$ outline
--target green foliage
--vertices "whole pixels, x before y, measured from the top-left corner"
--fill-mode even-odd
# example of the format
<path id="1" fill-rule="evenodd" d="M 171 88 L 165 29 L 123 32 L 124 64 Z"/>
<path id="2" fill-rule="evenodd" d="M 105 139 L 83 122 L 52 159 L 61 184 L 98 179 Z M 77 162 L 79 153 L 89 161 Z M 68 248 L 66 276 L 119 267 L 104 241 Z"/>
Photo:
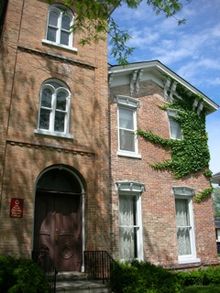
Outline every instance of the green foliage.
<path id="1" fill-rule="evenodd" d="M 111 288 L 113 292 L 118 293 L 160 293 L 195 292 L 219 292 L 217 291 L 211 291 L 211 289 L 220 287 L 220 267 L 211 267 L 191 271 L 171 272 L 170 271 L 146 262 L 133 261 L 132 263 L 116 263 L 113 267 L 111 279 Z"/>
<path id="2" fill-rule="evenodd" d="M 128 58 L 132 53 L 134 49 L 135 48 L 127 46 L 127 41 L 131 38 L 129 34 L 126 32 L 121 30 L 118 25 L 114 20 L 112 17 L 109 22 L 109 34 L 110 38 L 109 42 L 111 47 L 112 47 L 111 51 L 111 55 L 116 59 L 118 63 L 122 65 L 126 65 L 128 63 L 127 60 Z"/>
<path id="3" fill-rule="evenodd" d="M 162 268 L 146 262 L 133 261 L 132 263 L 117 263 L 113 268 L 111 279 L 111 286 L 112 290 L 116 293 L 174 293 L 180 292 L 180 286 L 176 275 Z"/>
<path id="4" fill-rule="evenodd" d="M 168 149 L 169 147 L 170 149 L 174 141 L 169 139 L 165 139 L 159 136 L 154 134 L 150 131 L 148 131 L 138 130 L 137 133 L 138 135 L 143 137 L 144 139 L 149 141 L 155 144 L 158 144 L 163 147 Z"/>
<path id="5" fill-rule="evenodd" d="M 208 286 L 192 286 L 184 288 L 184 293 L 220 293 L 220 286 L 216 286 L 210 285 Z"/>
<path id="6" fill-rule="evenodd" d="M 138 130 L 137 133 L 146 140 L 158 145 L 170 151 L 171 155 L 171 159 L 162 162 L 158 162 L 151 165 L 155 170 L 168 170 L 178 179 L 194 174 L 201 172 L 208 178 L 210 178 L 212 174 L 208 167 L 209 165 L 210 156 L 208 146 L 208 139 L 205 127 L 205 114 L 204 110 L 199 116 L 193 109 L 193 103 L 195 99 L 201 101 L 201 97 L 191 93 L 182 86 L 178 84 L 177 89 L 177 93 L 183 99 L 177 99 L 172 103 L 167 103 L 160 107 L 163 110 L 172 109 L 177 111 L 178 115 L 175 119 L 181 126 L 183 137 L 181 140 L 165 139 L 148 131 Z M 200 202 L 210 196 L 213 188 L 210 187 L 197 194 L 195 198 L 195 202 Z"/>
<path id="7" fill-rule="evenodd" d="M 160 170 L 167 169 L 173 173 L 177 179 L 201 171 L 205 172 L 206 177 L 211 175 L 210 171 L 208 170 L 208 166 L 210 157 L 207 142 L 207 134 L 205 128 L 205 113 L 201 113 L 200 117 L 193 109 L 192 104 L 194 98 L 181 87 L 179 87 L 179 92 L 183 98 L 182 100 L 177 100 L 173 103 L 166 104 L 162 107 L 163 110 L 170 109 L 178 110 L 178 116 L 175 118 L 181 126 L 183 136 L 182 140 L 165 139 L 158 136 L 149 131 L 138 130 L 138 135 L 142 136 L 145 139 L 153 143 L 161 145 L 162 147 L 170 149 L 171 153 L 171 160 L 154 164 L 154 168 Z"/>
<path id="8" fill-rule="evenodd" d="M 64 5 L 68 7 L 73 7 L 76 14 L 73 29 L 76 30 L 82 31 L 84 35 L 81 40 L 81 44 L 88 44 L 95 40 L 96 41 L 105 38 L 106 33 L 109 33 L 110 42 L 112 50 L 111 49 L 111 54 L 119 64 L 126 64 L 128 56 L 133 53 L 133 48 L 127 46 L 127 41 L 131 38 L 127 31 L 121 30 L 111 15 L 111 12 L 123 4 L 132 9 L 136 9 L 144 0 L 104 0 L 100 1 L 94 0 L 85 0 L 81 1 L 73 0 L 63 0 Z M 182 7 L 182 2 L 187 2 L 190 0 L 146 0 L 146 8 L 152 7 L 156 13 L 164 13 L 168 17 L 174 16 Z M 184 23 L 185 19 L 177 19 L 179 25 L 180 24 Z M 53 0 L 47 0 L 51 3 L 56 2 Z"/>
<path id="9" fill-rule="evenodd" d="M 206 170 L 205 170 L 203 174 L 204 174 L 205 177 L 210 178 L 211 178 L 213 173 L 212 172 L 212 171 L 208 169 Z"/>
<path id="10" fill-rule="evenodd" d="M 26 259 L 17 259 L 10 256 L 0 256 L 0 292 L 17 293 L 45 293 L 49 292 L 49 288 L 44 275 L 40 268 L 32 260 Z"/>
<path id="11" fill-rule="evenodd" d="M 207 268 L 201 269 L 193 271 L 189 271 L 181 272 L 177 273 L 177 277 L 179 281 L 183 287 L 187 286 L 198 285 L 200 286 L 205 285 L 220 285 L 220 267 L 209 267 Z"/>
<path id="12" fill-rule="evenodd" d="M 178 179 L 200 171 L 205 171 L 207 176 L 211 171 L 207 171 L 210 157 L 208 148 L 207 143 L 207 135 L 205 129 L 205 115 L 198 116 L 192 109 L 176 104 L 169 104 L 169 108 L 176 109 L 180 110 L 176 119 L 180 123 L 183 134 L 183 139 L 181 140 L 165 139 L 158 136 L 149 131 L 138 130 L 137 134 L 141 136 L 145 139 L 161 146 L 171 151 L 171 160 L 166 161 L 164 162 L 156 163 L 152 165 L 156 170 L 169 170 L 176 176 L 174 177 Z"/>
<path id="13" fill-rule="evenodd" d="M 199 203 L 205 200 L 210 197 L 213 191 L 213 188 L 211 187 L 209 188 L 207 188 L 200 192 L 195 195 L 194 200 L 195 202 Z"/>

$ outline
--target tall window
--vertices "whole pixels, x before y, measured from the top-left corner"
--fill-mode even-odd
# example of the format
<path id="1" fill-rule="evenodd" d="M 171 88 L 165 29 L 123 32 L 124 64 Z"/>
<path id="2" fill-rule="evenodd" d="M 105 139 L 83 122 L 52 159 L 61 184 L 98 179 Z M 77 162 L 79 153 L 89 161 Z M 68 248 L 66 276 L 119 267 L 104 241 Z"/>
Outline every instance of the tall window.
<path id="1" fill-rule="evenodd" d="M 174 189 L 175 198 L 176 216 L 177 242 L 178 248 L 178 257 L 180 263 L 188 263 L 192 262 L 199 261 L 196 257 L 195 239 L 193 219 L 192 197 L 194 193 L 192 189 L 184 187 L 178 187 Z"/>
<path id="2" fill-rule="evenodd" d="M 70 92 L 67 88 L 62 82 L 55 80 L 48 80 L 43 84 L 41 88 L 40 99 L 40 107 L 38 123 L 38 131 L 47 134 L 62 135 L 64 136 L 69 134 L 69 123 L 70 101 Z"/>
<path id="3" fill-rule="evenodd" d="M 119 96 L 117 97 L 118 107 L 118 149 L 119 147 L 118 153 L 122 155 L 138 156 L 138 149 L 136 133 L 137 127 L 137 119 L 136 114 L 137 116 L 137 111 L 138 101 L 129 97 Z"/>
<path id="4" fill-rule="evenodd" d="M 69 47 L 73 46 L 72 45 L 72 34 L 71 27 L 73 24 L 73 16 L 72 12 L 68 9 L 61 5 L 51 5 L 49 9 L 47 29 L 46 40 L 50 42 L 55 43 L 59 45 L 63 45 Z"/>
<path id="5" fill-rule="evenodd" d="M 176 118 L 177 118 L 178 114 L 178 112 L 174 110 L 169 110 L 167 111 L 169 120 L 170 133 L 170 137 L 174 139 L 181 139 L 183 138 L 182 133 L 181 127 L 179 123 Z"/>
<path id="6" fill-rule="evenodd" d="M 139 259 L 139 260 L 143 259 L 143 254 L 142 231 L 141 199 L 140 195 L 143 190 L 143 185 L 141 184 L 125 182 L 118 184 L 119 194 L 119 235 L 120 259 L 125 260 Z"/>

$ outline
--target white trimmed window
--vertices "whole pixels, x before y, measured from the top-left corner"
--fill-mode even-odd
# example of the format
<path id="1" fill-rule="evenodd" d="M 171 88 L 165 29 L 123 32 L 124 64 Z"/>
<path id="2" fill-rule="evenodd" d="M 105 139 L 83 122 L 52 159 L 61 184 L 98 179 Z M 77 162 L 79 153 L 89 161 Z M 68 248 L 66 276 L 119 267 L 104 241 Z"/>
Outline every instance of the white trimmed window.
<path id="1" fill-rule="evenodd" d="M 220 241 L 220 229 L 218 227 L 216 230 L 216 239 L 219 243 Z"/>
<path id="2" fill-rule="evenodd" d="M 177 238 L 178 254 L 178 259 L 179 263 L 191 263 L 200 261 L 196 256 L 195 234 L 194 227 L 193 211 L 192 200 L 194 193 L 193 189 L 185 187 L 173 187 L 175 197 L 176 219 Z"/>
<path id="3" fill-rule="evenodd" d="M 118 108 L 118 154 L 121 155 L 136 157 L 141 157 L 138 153 L 138 144 L 136 132 L 137 128 L 137 113 L 138 101 L 133 98 L 129 97 L 122 96 L 118 96 L 117 98 Z"/>
<path id="4" fill-rule="evenodd" d="M 69 9 L 64 6 L 60 5 L 52 5 L 49 7 L 47 25 L 46 37 L 46 41 L 50 43 L 66 47 L 72 47 L 72 42 L 73 36 L 71 26 L 72 28 L 74 18 L 72 13 Z"/>
<path id="5" fill-rule="evenodd" d="M 119 251 L 120 259 L 125 261 L 129 261 L 133 259 L 143 260 L 143 249 L 142 226 L 141 201 L 141 194 L 144 189 L 143 184 L 136 183 L 130 182 L 122 182 L 118 183 L 117 182 L 119 194 Z"/>
<path id="6" fill-rule="evenodd" d="M 40 107 L 38 121 L 38 126 L 37 133 L 68 137 L 70 137 L 69 132 L 70 105 L 70 99 L 71 95 L 69 90 L 63 82 L 56 80 L 49 80 L 44 82 L 41 88 L 40 97 Z"/>
<path id="7" fill-rule="evenodd" d="M 178 114 L 178 112 L 174 110 L 168 110 L 167 112 L 169 120 L 170 137 L 173 139 L 177 139 L 181 140 L 183 137 L 181 127 L 179 123 L 176 118 L 177 118 Z"/>

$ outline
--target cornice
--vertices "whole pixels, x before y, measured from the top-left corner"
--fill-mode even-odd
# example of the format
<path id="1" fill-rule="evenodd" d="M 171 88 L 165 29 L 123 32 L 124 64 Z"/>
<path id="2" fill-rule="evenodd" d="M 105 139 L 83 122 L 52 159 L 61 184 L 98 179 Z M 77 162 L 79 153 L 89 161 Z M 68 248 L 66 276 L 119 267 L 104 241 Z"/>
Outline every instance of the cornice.
<path id="1" fill-rule="evenodd" d="M 29 148 L 39 150 L 47 150 L 56 152 L 69 154 L 83 156 L 91 157 L 95 157 L 95 153 L 94 152 L 76 149 L 71 149 L 63 147 L 58 146 L 33 143 L 21 142 L 19 141 L 7 140 L 7 143 L 12 146 L 16 146 L 24 148 Z"/>
<path id="2" fill-rule="evenodd" d="M 63 63 L 67 63 L 72 65 L 76 65 L 82 67 L 92 70 L 94 70 L 97 68 L 93 64 L 85 62 L 80 61 L 69 57 L 65 57 L 51 52 L 48 52 L 35 49 L 20 45 L 17 46 L 18 50 L 31 54 L 44 57 L 62 62 Z"/>

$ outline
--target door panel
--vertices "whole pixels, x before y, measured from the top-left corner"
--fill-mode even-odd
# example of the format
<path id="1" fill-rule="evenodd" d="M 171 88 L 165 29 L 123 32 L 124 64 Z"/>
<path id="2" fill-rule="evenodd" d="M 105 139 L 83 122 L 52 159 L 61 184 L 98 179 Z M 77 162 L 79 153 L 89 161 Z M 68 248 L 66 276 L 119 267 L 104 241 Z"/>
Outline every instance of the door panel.
<path id="1" fill-rule="evenodd" d="M 82 232 L 81 215 L 81 201 L 79 196 L 52 195 L 44 192 L 45 193 L 38 193 L 36 199 L 35 222 L 35 250 L 49 250 L 49 255 L 56 268 L 60 271 L 80 271 L 82 259 L 82 237 L 81 230 Z"/>

